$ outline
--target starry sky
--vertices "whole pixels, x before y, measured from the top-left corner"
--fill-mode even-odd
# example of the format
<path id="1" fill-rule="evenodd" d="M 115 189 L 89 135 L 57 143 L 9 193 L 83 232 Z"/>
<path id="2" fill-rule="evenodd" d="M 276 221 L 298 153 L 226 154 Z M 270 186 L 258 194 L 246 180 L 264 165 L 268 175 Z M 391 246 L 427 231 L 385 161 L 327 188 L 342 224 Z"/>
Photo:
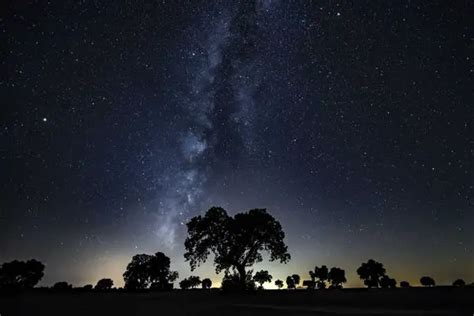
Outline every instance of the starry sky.
<path id="1" fill-rule="evenodd" d="M 267 268 L 275 279 L 299 272 L 304 280 L 316 264 L 345 268 L 349 287 L 362 285 L 354 270 L 370 257 L 383 262 L 390 276 L 416 284 L 422 275 L 431 275 L 439 284 L 449 284 L 456 278 L 474 281 L 473 137 L 474 7 L 471 1 L 205 1 L 5 1 L 0 10 L 0 261 L 35 258 L 47 264 L 42 286 L 65 280 L 78 286 L 109 276 L 119 286 L 123 284 L 122 273 L 133 254 L 162 251 L 172 258 L 172 267 L 184 278 L 192 272 L 182 256 L 187 220 L 217 204 L 234 213 L 264 207 L 282 223 L 292 259 L 287 265 L 264 262 L 254 269 Z M 193 273 L 220 281 L 210 261 Z"/>

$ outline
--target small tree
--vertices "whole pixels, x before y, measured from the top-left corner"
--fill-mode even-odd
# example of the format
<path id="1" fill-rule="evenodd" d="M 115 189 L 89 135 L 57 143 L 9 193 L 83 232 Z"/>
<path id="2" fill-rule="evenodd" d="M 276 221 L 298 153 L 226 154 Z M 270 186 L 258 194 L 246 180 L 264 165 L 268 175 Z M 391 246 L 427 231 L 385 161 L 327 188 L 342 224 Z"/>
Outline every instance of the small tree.
<path id="1" fill-rule="evenodd" d="M 294 274 L 292 275 L 287 277 L 286 282 L 288 290 L 289 289 L 294 289 L 299 285 L 300 281 L 300 277 L 298 274 Z"/>
<path id="2" fill-rule="evenodd" d="M 379 283 L 380 281 L 380 287 L 383 288 L 395 288 L 397 283 L 395 279 L 388 277 L 390 276 L 385 275 L 381 277 Z"/>
<path id="3" fill-rule="evenodd" d="M 304 286 L 309 290 L 314 290 L 314 289 L 316 285 L 315 281 L 311 280 L 304 280 L 302 284 Z"/>
<path id="4" fill-rule="evenodd" d="M 202 288 L 205 289 L 210 289 L 212 287 L 212 283 L 211 279 L 207 278 L 206 278 L 202 280 Z"/>
<path id="5" fill-rule="evenodd" d="M 374 287 L 379 287 L 380 283 L 380 278 L 385 275 L 386 271 L 382 263 L 377 262 L 371 259 L 366 262 L 368 263 L 364 263 L 356 270 L 362 280 L 364 280 L 364 284 L 369 288 Z"/>
<path id="6" fill-rule="evenodd" d="M 82 289 L 86 291 L 91 291 L 93 289 L 93 285 L 91 284 L 87 284 L 83 286 Z"/>
<path id="7" fill-rule="evenodd" d="M 281 289 L 284 285 L 283 281 L 279 279 L 275 281 L 275 285 L 279 288 L 277 289 Z"/>
<path id="8" fill-rule="evenodd" d="M 400 283 L 400 287 L 403 288 L 409 288 L 410 286 L 409 282 L 407 281 L 401 281 Z"/>
<path id="9" fill-rule="evenodd" d="M 253 279 L 256 283 L 260 284 L 260 288 L 264 289 L 263 288 L 263 284 L 267 282 L 271 282 L 272 278 L 272 276 L 266 270 L 262 270 L 257 272 L 256 272 L 253 278 Z"/>
<path id="10" fill-rule="evenodd" d="M 185 278 L 186 279 L 181 280 L 179 283 L 180 288 L 184 290 L 186 290 L 190 288 L 191 286 L 189 280 Z"/>
<path id="11" fill-rule="evenodd" d="M 294 281 L 295 285 L 296 288 L 299 284 L 301 279 L 299 275 L 297 274 L 293 274 L 292 277 Z"/>
<path id="12" fill-rule="evenodd" d="M 466 284 L 464 280 L 462 279 L 458 279 L 454 281 L 452 285 L 455 287 L 464 287 Z"/>
<path id="13" fill-rule="evenodd" d="M 112 280 L 109 278 L 104 278 L 100 280 L 96 283 L 95 290 L 109 290 L 112 288 L 113 284 L 113 280 Z"/>
<path id="14" fill-rule="evenodd" d="M 315 281 L 316 285 L 319 289 L 323 289 L 326 288 L 326 281 L 328 278 L 328 269 L 326 265 L 324 265 L 319 268 L 318 266 L 315 266 L 314 271 L 309 271 L 310 276 L 313 281 Z"/>
<path id="15" fill-rule="evenodd" d="M 247 212 L 237 214 L 233 217 L 229 216 L 223 208 L 213 207 L 207 211 L 205 215 L 192 218 L 187 224 L 188 236 L 185 242 L 185 260 L 190 262 L 191 270 L 207 260 L 209 254 L 213 253 L 216 272 L 224 271 L 229 273 L 232 268 L 238 273 L 241 288 L 246 288 L 247 278 L 247 268 L 263 260 L 262 252 L 268 252 L 272 261 L 288 262 L 290 258 L 284 239 L 285 235 L 279 222 L 264 209 L 254 209 Z"/>
<path id="16" fill-rule="evenodd" d="M 293 276 L 288 276 L 286 279 L 287 288 L 290 289 L 295 289 L 295 282 L 293 278 L 291 277 Z"/>
<path id="17" fill-rule="evenodd" d="M 332 267 L 328 274 L 328 279 L 331 284 L 331 288 L 342 288 L 342 284 L 347 282 L 345 275 L 345 271 L 342 269 L 336 267 Z"/>
<path id="18" fill-rule="evenodd" d="M 72 285 L 68 283 L 63 281 L 64 282 L 57 282 L 53 285 L 52 289 L 55 290 L 59 291 L 63 291 L 72 289 Z"/>
<path id="19" fill-rule="evenodd" d="M 432 278 L 428 276 L 424 276 L 420 278 L 420 284 L 426 287 L 434 287 L 435 285 L 435 280 Z"/>

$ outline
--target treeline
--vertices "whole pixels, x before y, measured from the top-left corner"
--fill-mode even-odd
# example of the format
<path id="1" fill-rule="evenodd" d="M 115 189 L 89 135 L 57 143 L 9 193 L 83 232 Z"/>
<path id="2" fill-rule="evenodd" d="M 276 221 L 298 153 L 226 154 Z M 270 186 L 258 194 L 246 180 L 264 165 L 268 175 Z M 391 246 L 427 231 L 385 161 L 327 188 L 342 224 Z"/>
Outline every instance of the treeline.
<path id="1" fill-rule="evenodd" d="M 252 290 L 258 288 L 263 289 L 265 283 L 271 282 L 273 278 L 268 271 L 262 270 L 253 274 L 253 270 L 249 270 L 254 264 L 263 261 L 263 253 L 267 253 L 271 261 L 288 262 L 291 258 L 284 240 L 285 234 L 280 223 L 264 209 L 254 209 L 230 217 L 222 207 L 212 207 L 202 216 L 196 216 L 187 223 L 188 235 L 185 241 L 185 260 L 190 263 L 191 271 L 206 261 L 209 255 L 213 254 L 216 272 L 224 271 L 221 288 L 227 290 Z M 136 254 L 127 266 L 123 276 L 125 282 L 124 289 L 133 291 L 142 290 L 171 290 L 179 276 L 177 272 L 170 269 L 171 259 L 160 251 L 153 255 L 143 254 Z M 44 264 L 33 259 L 25 262 L 16 260 L 2 264 L 0 268 L 0 289 L 25 289 L 34 287 L 44 275 Z M 347 282 L 344 270 L 338 267 L 329 268 L 324 265 L 309 271 L 309 278 L 302 281 L 301 285 L 309 290 L 339 289 Z M 370 259 L 357 269 L 357 274 L 368 288 L 397 288 L 397 281 L 388 275 L 382 263 Z M 201 280 L 199 276 L 191 276 L 180 281 L 179 285 L 181 289 L 203 288 L 209 290 L 212 286 L 212 281 L 208 278 Z M 88 290 L 106 291 L 113 288 L 113 281 L 107 277 L 98 281 L 96 285 L 86 285 L 81 289 Z M 285 281 L 287 289 L 295 289 L 300 287 L 301 278 L 297 273 L 287 277 Z M 429 276 L 421 276 L 420 284 L 427 287 L 436 286 L 435 280 Z M 67 290 L 73 287 L 66 282 L 59 282 L 53 285 L 52 290 Z M 465 280 L 457 279 L 452 285 L 458 287 L 466 286 Z M 284 287 L 283 280 L 275 280 L 274 284 L 280 289 Z M 411 287 L 407 281 L 400 281 L 399 287 Z"/>

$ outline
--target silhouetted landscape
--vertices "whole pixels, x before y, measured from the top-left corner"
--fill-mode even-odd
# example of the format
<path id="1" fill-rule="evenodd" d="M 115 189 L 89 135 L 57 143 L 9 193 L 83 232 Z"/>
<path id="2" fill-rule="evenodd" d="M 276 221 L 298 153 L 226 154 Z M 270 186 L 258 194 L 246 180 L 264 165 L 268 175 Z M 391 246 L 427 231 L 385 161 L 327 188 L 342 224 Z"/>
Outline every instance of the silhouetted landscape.
<path id="1" fill-rule="evenodd" d="M 187 223 L 188 237 L 185 242 L 185 257 L 193 270 L 199 265 L 207 261 L 209 255 L 213 255 L 216 272 L 225 271 L 220 288 L 213 288 L 211 279 L 192 275 L 179 281 L 179 290 L 174 289 L 174 283 L 179 277 L 178 272 L 170 270 L 171 263 L 170 258 L 160 251 L 153 255 L 139 254 L 134 256 L 123 274 L 125 288 L 113 288 L 113 279 L 101 278 L 94 287 L 90 284 L 77 288 L 63 281 L 57 282 L 50 288 L 34 288 L 44 275 L 45 266 L 36 260 L 4 262 L 0 269 L 0 313 L 7 315 L 100 315 L 104 314 L 125 315 L 139 315 L 155 311 L 175 315 L 268 315 L 289 315 L 334 314 L 341 315 L 358 313 L 371 314 L 445 314 L 470 313 L 473 309 L 474 284 L 467 285 L 463 279 L 454 280 L 451 286 L 436 286 L 435 280 L 429 276 L 422 276 L 419 283 L 424 287 L 411 287 L 407 281 L 401 281 L 398 288 L 396 280 L 388 276 L 382 263 L 369 259 L 356 270 L 367 289 L 344 289 L 343 284 L 347 282 L 344 270 L 337 267 L 317 266 L 308 272 L 310 279 L 301 280 L 301 275 L 291 274 L 285 279 L 286 289 L 282 280 L 274 280 L 278 290 L 264 290 L 264 284 L 272 282 L 273 277 L 267 270 L 253 271 L 248 269 L 262 260 L 262 254 L 267 251 L 271 260 L 286 264 L 291 258 L 284 240 L 285 235 L 279 222 L 264 209 L 255 209 L 230 217 L 222 207 L 212 207 L 202 216 L 196 216 Z"/>

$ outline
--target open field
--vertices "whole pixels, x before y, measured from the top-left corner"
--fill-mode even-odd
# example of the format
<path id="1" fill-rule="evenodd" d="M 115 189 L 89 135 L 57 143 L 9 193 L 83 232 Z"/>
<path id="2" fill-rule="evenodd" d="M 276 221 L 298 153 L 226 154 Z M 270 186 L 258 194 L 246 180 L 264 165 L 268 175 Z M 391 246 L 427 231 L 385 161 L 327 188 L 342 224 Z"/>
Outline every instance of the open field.
<path id="1" fill-rule="evenodd" d="M 232 293 L 226 294 L 216 290 L 206 291 L 197 290 L 185 291 L 137 293 L 129 293 L 117 291 L 100 293 L 72 291 L 67 293 L 57 293 L 38 290 L 16 295 L 0 296 L 0 316 L 21 315 L 153 315 L 224 315 L 228 316 L 239 315 L 394 315 L 474 315 L 474 288 L 445 288 L 421 288 L 372 290 L 362 289 L 355 289 L 316 291 L 297 290 L 297 291 L 278 290 L 259 291 L 255 293 L 236 294 Z"/>

